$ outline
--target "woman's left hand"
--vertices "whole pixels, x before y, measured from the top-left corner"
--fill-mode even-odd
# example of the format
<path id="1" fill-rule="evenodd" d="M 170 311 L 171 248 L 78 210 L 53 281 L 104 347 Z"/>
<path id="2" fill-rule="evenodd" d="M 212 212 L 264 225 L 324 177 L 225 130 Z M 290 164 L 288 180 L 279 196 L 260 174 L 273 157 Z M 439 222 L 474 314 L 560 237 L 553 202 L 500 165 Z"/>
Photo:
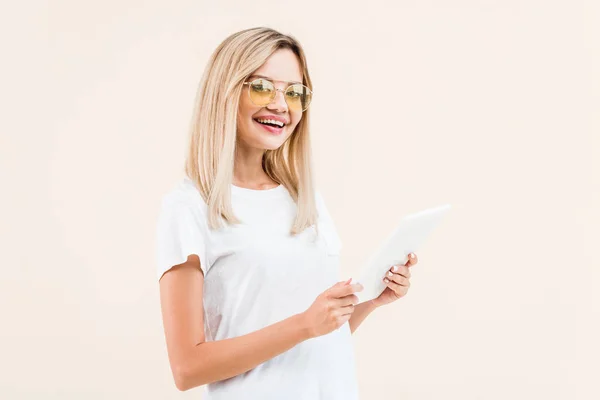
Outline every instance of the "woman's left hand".
<path id="1" fill-rule="evenodd" d="M 417 264 L 418 260 L 414 253 L 409 253 L 409 259 L 406 264 L 392 266 L 383 279 L 387 286 L 383 292 L 375 299 L 370 300 L 376 308 L 377 307 L 391 303 L 406 295 L 410 285 L 410 276 L 411 276 L 409 268 Z"/>

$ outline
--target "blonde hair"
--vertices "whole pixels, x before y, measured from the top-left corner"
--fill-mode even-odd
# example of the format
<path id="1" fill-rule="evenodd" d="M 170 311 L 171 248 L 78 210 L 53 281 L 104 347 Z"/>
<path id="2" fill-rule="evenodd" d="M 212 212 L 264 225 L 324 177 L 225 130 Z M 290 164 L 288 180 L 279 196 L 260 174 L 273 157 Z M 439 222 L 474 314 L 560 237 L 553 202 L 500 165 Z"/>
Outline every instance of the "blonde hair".
<path id="1" fill-rule="evenodd" d="M 187 156 L 185 163 L 185 173 L 195 184 L 208 207 L 208 223 L 210 230 L 221 225 L 220 216 L 227 222 L 236 224 L 242 222 L 234 215 L 231 203 L 231 186 L 234 168 L 237 125 L 237 114 L 243 82 L 255 71 L 278 49 L 290 49 L 296 54 L 303 74 L 303 84 L 313 89 L 304 52 L 299 42 L 293 37 L 265 27 L 257 27 L 236 32 L 225 39 L 215 50 L 210 58 L 202 77 L 195 99 L 190 131 Z M 309 131 L 310 108 L 305 110 L 293 133 L 283 145 L 274 150 L 265 150 L 262 161 L 263 169 L 270 178 L 284 186 L 298 206 L 297 214 L 290 233 L 295 234 L 316 223 L 317 216 L 312 169 L 312 158 Z"/>

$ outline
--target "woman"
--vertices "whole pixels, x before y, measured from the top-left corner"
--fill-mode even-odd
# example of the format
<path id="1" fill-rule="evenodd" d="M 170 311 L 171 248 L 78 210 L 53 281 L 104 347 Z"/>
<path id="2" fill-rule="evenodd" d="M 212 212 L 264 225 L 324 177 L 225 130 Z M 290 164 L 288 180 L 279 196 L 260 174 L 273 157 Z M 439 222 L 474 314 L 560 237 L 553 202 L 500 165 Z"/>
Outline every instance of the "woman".
<path id="1" fill-rule="evenodd" d="M 182 391 L 205 384 L 205 399 L 345 399 L 358 399 L 351 334 L 371 311 L 404 295 L 408 287 L 409 270 L 403 265 L 390 276 L 386 290 L 379 298 L 355 306 L 360 285 L 338 282 L 341 242 L 320 192 L 313 189 L 309 129 L 309 105 L 312 98 L 312 86 L 304 53 L 299 43 L 292 37 L 267 28 L 254 28 L 238 32 L 225 39 L 214 52 L 204 73 L 196 100 L 185 171 L 187 176 L 164 195 L 157 226 L 157 263 L 163 321 L 170 365 L 177 388 Z"/>

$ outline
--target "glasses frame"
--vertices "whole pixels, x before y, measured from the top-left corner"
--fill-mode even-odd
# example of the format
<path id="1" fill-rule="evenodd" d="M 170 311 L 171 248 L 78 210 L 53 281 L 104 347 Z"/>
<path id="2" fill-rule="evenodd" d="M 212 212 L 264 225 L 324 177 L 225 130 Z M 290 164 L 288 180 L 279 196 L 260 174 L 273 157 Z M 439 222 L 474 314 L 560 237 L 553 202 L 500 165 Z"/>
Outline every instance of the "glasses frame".
<path id="1" fill-rule="evenodd" d="M 270 101 L 264 105 L 256 104 L 252 99 L 250 92 L 251 90 L 249 86 L 248 94 L 251 102 L 258 106 L 264 107 L 272 103 L 276 96 L 277 92 L 282 92 L 287 105 L 290 106 L 287 102 L 287 97 L 286 99 L 285 94 L 293 85 L 301 85 L 305 87 L 308 91 L 311 97 L 311 99 L 307 107 L 301 110 L 302 113 L 307 110 L 312 102 L 312 98 L 314 91 L 307 86 L 303 84 L 299 83 L 293 83 L 286 87 L 286 89 L 280 89 L 275 86 L 274 82 L 280 82 L 282 81 L 273 80 L 265 78 L 259 77 L 249 81 L 243 82 L 243 85 L 250 85 L 258 80 L 262 80 L 267 81 L 272 84 L 275 90 L 272 92 L 274 93 L 271 97 Z"/>

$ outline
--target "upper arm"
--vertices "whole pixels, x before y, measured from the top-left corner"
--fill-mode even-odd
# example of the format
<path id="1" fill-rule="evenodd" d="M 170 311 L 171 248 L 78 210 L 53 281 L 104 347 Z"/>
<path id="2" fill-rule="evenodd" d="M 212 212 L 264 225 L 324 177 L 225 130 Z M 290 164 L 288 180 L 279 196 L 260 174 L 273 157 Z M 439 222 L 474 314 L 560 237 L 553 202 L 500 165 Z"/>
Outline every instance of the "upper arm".
<path id="1" fill-rule="evenodd" d="M 162 317 L 170 366 L 177 388 L 185 387 L 182 381 L 189 375 L 192 364 L 197 364 L 197 360 L 190 359 L 196 345 L 205 342 L 203 303 L 203 295 L 204 275 L 210 268 L 207 248 L 208 238 L 205 215 L 203 210 L 196 201 L 180 191 L 174 191 L 164 196 L 159 212 L 156 229 L 156 272 L 158 276 Z"/>
<path id="2" fill-rule="evenodd" d="M 180 380 L 187 375 L 187 364 L 186 357 L 190 355 L 192 349 L 199 344 L 205 342 L 203 304 L 203 291 L 204 277 L 198 255 L 193 254 L 188 257 L 187 261 L 166 271 L 159 280 L 161 309 L 169 361 L 176 384 L 180 388 Z"/>

